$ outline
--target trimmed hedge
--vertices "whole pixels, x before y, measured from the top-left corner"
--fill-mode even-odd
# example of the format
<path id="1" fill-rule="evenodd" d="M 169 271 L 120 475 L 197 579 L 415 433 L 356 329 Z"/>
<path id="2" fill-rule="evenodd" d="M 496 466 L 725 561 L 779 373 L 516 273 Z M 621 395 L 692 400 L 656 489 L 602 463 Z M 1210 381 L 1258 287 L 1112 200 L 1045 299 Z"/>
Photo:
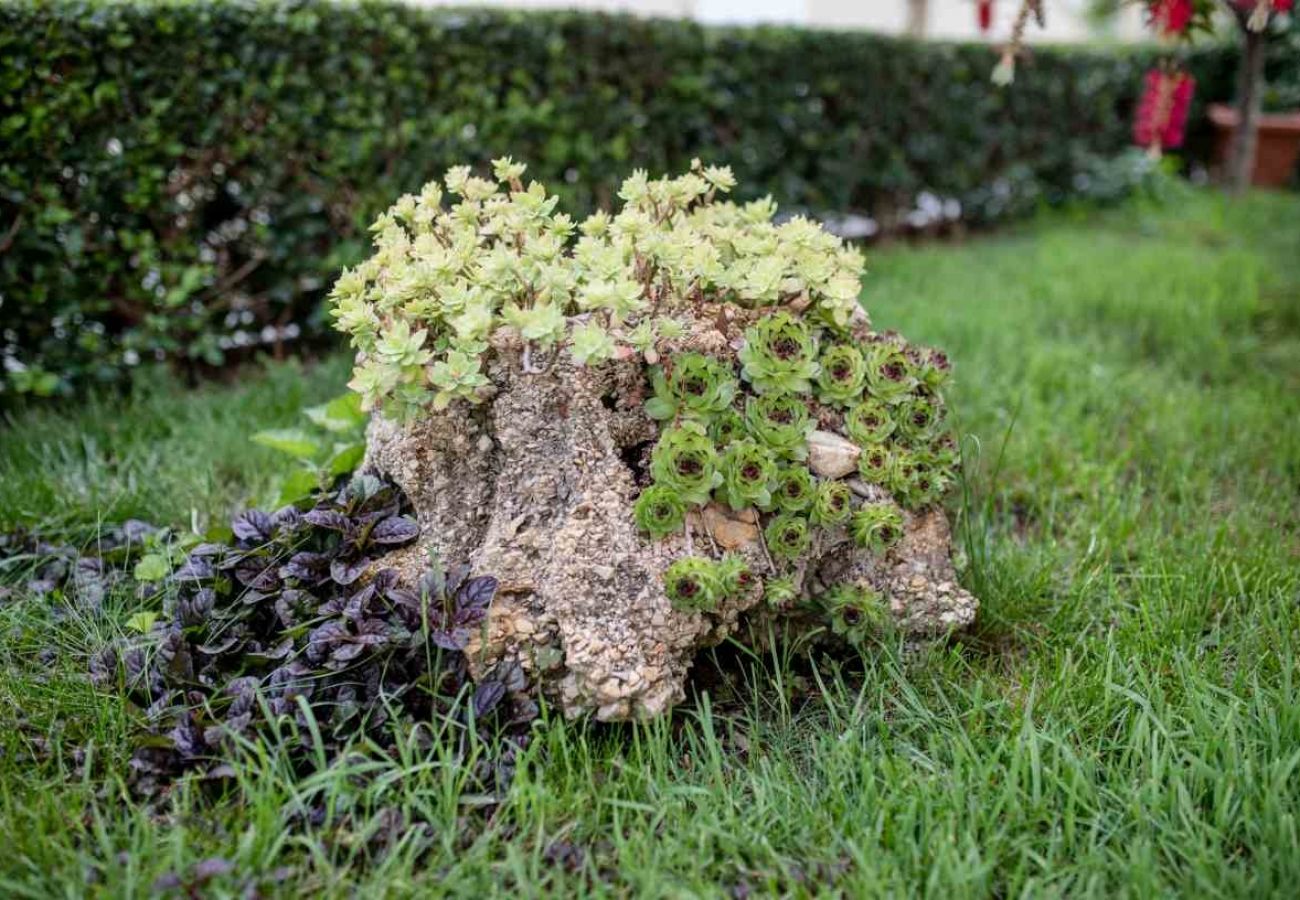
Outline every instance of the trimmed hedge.
<path id="1" fill-rule="evenodd" d="M 711 29 L 683 22 L 588 14 L 434 10 L 387 4 L 339 5 L 311 0 L 268 2 L 111 3 L 6 1 L 0 14 L 0 298 L 3 302 L 0 392 L 62 393 L 79 384 L 113 381 L 137 361 L 168 358 L 193 369 L 219 365 L 251 347 L 309 338 L 324 331 L 319 302 L 337 268 L 361 257 L 375 212 L 452 164 L 511 153 L 579 211 L 610 199 L 612 188 L 636 165 L 658 172 L 682 170 L 695 155 L 732 165 L 746 195 L 771 193 L 789 206 L 886 217 L 913 206 L 919 191 L 959 199 L 968 222 L 983 223 L 1085 190 L 1087 173 L 1128 144 L 1132 103 L 1153 52 L 1034 48 L 1010 91 L 989 84 L 993 56 L 986 46 L 917 43 L 870 34 L 777 28 Z M 1234 54 L 1211 46 L 1192 57 L 1204 99 L 1231 95 Z"/>

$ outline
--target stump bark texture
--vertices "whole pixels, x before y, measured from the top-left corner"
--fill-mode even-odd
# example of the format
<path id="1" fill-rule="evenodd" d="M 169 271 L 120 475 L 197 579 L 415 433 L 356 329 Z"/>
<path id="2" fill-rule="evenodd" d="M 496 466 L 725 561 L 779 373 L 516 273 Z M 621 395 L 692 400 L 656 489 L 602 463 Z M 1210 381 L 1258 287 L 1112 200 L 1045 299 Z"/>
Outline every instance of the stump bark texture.
<path id="1" fill-rule="evenodd" d="M 516 658 L 566 715 L 613 720 L 659 715 L 683 698 L 687 674 L 697 653 L 735 632 L 740 618 L 763 604 L 760 591 L 724 602 L 714 613 L 675 610 L 664 593 L 663 573 L 674 560 L 689 553 L 713 555 L 727 550 L 743 554 L 759 576 L 771 571 L 757 512 L 710 505 L 690 514 L 687 532 L 652 541 L 634 525 L 633 504 L 648 480 L 649 455 L 660 429 L 641 409 L 648 390 L 648 367 L 640 356 L 591 367 L 574 364 L 566 351 L 525 361 L 516 337 L 504 328 L 493 337 L 490 398 L 479 404 L 456 403 L 417 422 L 401 425 L 376 415 L 369 428 L 366 470 L 393 480 L 411 500 L 421 526 L 421 540 L 381 561 L 411 582 L 427 564 L 430 550 L 446 564 L 467 563 L 475 573 L 496 575 L 502 584 L 481 633 L 467 650 L 477 672 L 507 657 Z M 824 531 L 796 575 L 806 594 L 845 581 L 866 582 L 886 597 L 896 626 L 913 635 L 939 635 L 972 623 L 979 603 L 955 580 L 947 516 L 937 507 L 905 516 L 905 535 L 884 555 L 857 548 L 842 529 Z M 696 321 L 680 347 L 734 359 L 746 312 L 720 308 Z M 815 472 L 842 475 L 860 497 L 884 500 L 888 493 L 854 478 L 842 455 L 854 451 L 828 421 L 810 460 Z"/>

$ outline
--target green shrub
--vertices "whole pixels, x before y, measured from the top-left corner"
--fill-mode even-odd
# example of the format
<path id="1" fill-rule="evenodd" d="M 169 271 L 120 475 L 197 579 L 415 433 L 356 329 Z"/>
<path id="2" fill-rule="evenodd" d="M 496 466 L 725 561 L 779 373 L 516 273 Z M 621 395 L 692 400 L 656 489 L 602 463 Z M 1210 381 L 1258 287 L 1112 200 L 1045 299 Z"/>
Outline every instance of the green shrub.
<path id="1" fill-rule="evenodd" d="M 67 392 L 79 384 L 113 381 L 133 365 L 161 359 L 199 371 L 267 347 L 292 346 L 325 334 L 319 303 L 332 272 L 361 259 L 368 224 L 395 196 L 416 189 L 456 160 L 483 161 L 506 152 L 530 160 L 533 175 L 553 185 L 568 208 L 581 212 L 607 203 L 623 174 L 638 165 L 656 172 L 684 170 L 693 155 L 734 167 L 745 201 L 771 192 L 792 207 L 887 216 L 913 207 L 920 191 L 960 201 L 965 220 L 980 224 L 1087 191 L 1100 162 L 1128 144 L 1128 113 L 1151 53 L 1035 47 L 1010 92 L 990 86 L 988 47 L 915 43 L 876 35 L 777 28 L 709 29 L 690 23 L 588 14 L 429 10 L 398 4 L 337 5 L 314 1 L 162 3 L 5 0 L 0 9 L 0 218 L 0 394 Z M 1232 93 L 1233 52 L 1206 47 L 1193 58 L 1202 98 L 1221 99 Z M 600 335 L 586 335 L 576 352 L 601 353 Z"/>

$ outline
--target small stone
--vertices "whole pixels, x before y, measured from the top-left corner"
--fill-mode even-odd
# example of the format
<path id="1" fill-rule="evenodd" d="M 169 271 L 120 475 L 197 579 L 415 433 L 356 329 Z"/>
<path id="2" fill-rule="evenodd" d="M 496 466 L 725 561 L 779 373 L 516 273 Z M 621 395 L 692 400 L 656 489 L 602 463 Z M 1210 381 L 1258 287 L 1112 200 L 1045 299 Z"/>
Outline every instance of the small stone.
<path id="1" fill-rule="evenodd" d="M 720 547 L 726 550 L 738 550 L 746 546 L 757 543 L 759 539 L 759 530 L 757 525 L 733 516 L 729 511 L 715 503 L 711 503 L 703 509 L 703 521 L 706 529 Z"/>
<path id="2" fill-rule="evenodd" d="M 837 479 L 857 471 L 861 449 L 854 443 L 834 433 L 814 429 L 808 437 L 809 468 L 819 477 Z"/>

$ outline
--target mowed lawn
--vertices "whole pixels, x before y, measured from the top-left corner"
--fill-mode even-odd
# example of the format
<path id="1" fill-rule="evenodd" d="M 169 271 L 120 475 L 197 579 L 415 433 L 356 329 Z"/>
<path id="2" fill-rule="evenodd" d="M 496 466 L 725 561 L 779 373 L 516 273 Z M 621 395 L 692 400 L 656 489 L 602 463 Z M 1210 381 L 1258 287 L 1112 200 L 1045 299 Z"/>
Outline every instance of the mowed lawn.
<path id="1" fill-rule="evenodd" d="M 863 300 L 877 325 L 947 349 L 956 364 L 955 407 L 969 475 L 951 507 L 958 520 L 964 583 L 983 599 L 979 625 L 945 643 L 915 651 L 890 640 L 854 664 L 725 653 L 733 681 L 710 680 L 671 720 L 618 728 L 545 719 L 509 794 L 489 818 L 463 789 L 464 772 L 412 747 L 293 773 L 275 750 L 250 746 L 232 793 L 187 783 L 153 807 L 131 802 L 123 786 L 133 713 L 84 680 L 86 650 L 123 628 L 136 604 L 117 599 L 102 614 L 53 617 L 34 599 L 11 600 L 0 613 L 0 894 L 8 896 L 147 896 L 156 878 L 217 856 L 231 867 L 201 887 L 204 895 L 432 896 L 437 895 L 852 896 L 1295 896 L 1300 872 L 1300 196 L 1260 195 L 1232 204 L 1212 194 L 1180 189 L 1162 203 L 1138 202 L 1107 213 L 1056 214 L 990 238 L 873 252 Z M 339 356 L 317 366 L 279 365 L 194 391 L 142 380 L 130 397 L 20 415 L 0 430 L 0 531 L 22 524 L 90 541 L 99 525 L 134 517 L 199 529 L 271 494 L 281 461 L 246 438 L 257 429 L 295 424 L 300 407 L 341 391 L 348 363 Z M 329 815 L 305 822 L 299 811 L 324 798 Z"/>

